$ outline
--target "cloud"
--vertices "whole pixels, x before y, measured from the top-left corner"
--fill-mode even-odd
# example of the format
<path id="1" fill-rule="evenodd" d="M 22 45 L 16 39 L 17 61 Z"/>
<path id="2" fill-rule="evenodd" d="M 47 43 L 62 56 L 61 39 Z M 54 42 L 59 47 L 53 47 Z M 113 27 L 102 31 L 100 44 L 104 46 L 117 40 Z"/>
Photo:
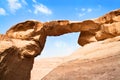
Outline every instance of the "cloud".
<path id="1" fill-rule="evenodd" d="M 89 13 L 93 11 L 93 9 L 91 8 L 82 8 L 80 9 L 76 9 L 78 12 L 79 10 L 78 15 L 80 17 L 82 17 Z"/>
<path id="2" fill-rule="evenodd" d="M 87 13 L 92 12 L 92 9 L 90 8 L 81 8 L 81 10 L 80 8 L 81 12 L 86 12 Z"/>
<path id="3" fill-rule="evenodd" d="M 6 15 L 6 11 L 2 8 L 0 8 L 0 15 Z"/>
<path id="4" fill-rule="evenodd" d="M 44 5 L 42 4 L 37 4 L 32 6 L 35 8 L 34 12 L 35 14 L 42 13 L 48 15 L 52 14 L 52 11 Z"/>
<path id="5" fill-rule="evenodd" d="M 11 12 L 15 13 L 16 11 L 17 10 L 21 8 L 22 7 L 21 2 L 20 4 L 18 0 L 7 0 L 8 2 L 9 7 L 11 11 Z"/>
<path id="6" fill-rule="evenodd" d="M 92 12 L 92 10 L 93 9 L 89 8 L 87 10 L 88 14 L 90 12 Z"/>
<path id="7" fill-rule="evenodd" d="M 78 13 L 79 17 L 81 17 L 87 14 L 83 13 L 79 13 L 79 15 Z"/>
<path id="8" fill-rule="evenodd" d="M 22 3 L 26 5 L 27 5 L 29 4 L 25 1 L 27 0 L 21 0 Z"/>
<path id="9" fill-rule="evenodd" d="M 37 3 L 37 1 L 35 0 L 31 0 L 35 3 Z"/>
<path id="10" fill-rule="evenodd" d="M 86 11 L 86 9 L 85 8 L 81 8 L 81 11 Z"/>
<path id="11" fill-rule="evenodd" d="M 62 53 L 60 52 L 65 53 L 66 51 L 66 55 L 68 52 L 68 54 L 73 52 L 75 50 L 75 46 L 74 48 L 73 44 L 69 44 L 68 42 L 65 42 L 61 40 L 54 42 L 53 46 L 57 49 L 55 50 L 58 50 L 58 53 Z M 64 54 L 63 53 L 63 55 L 64 55 Z"/>
<path id="12" fill-rule="evenodd" d="M 65 42 L 61 41 L 56 41 L 54 44 L 55 47 L 59 48 L 63 48 L 67 46 L 67 44 Z"/>

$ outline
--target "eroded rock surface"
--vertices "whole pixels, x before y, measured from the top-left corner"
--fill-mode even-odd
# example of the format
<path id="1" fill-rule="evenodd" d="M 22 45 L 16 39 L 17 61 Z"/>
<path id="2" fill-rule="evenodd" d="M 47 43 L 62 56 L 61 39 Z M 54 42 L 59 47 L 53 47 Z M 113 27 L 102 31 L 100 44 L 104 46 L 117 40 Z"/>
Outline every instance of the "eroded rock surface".
<path id="1" fill-rule="evenodd" d="M 47 36 L 59 36 L 63 34 L 75 32 L 80 32 L 80 35 L 78 39 L 78 43 L 86 49 L 86 44 L 93 42 L 97 42 L 98 44 L 101 40 L 102 41 L 104 42 L 105 40 L 110 38 L 110 41 L 113 41 L 117 39 L 114 37 L 119 37 L 120 35 L 120 9 L 113 11 L 99 18 L 92 20 L 87 20 L 80 22 L 72 22 L 68 20 L 52 21 L 43 23 L 38 21 L 31 21 L 31 20 L 19 23 L 11 27 L 6 33 L 7 34 L 0 34 L 0 80 L 29 80 L 31 76 L 30 75 L 32 67 L 33 67 L 34 59 L 37 55 L 41 54 L 42 49 L 43 50 L 46 40 Z M 74 58 L 70 56 L 65 58 L 66 59 L 65 62 L 70 60 Z M 54 74 L 58 71 L 57 70 L 56 68 L 54 71 L 50 73 L 50 75 Z M 47 77 L 43 78 L 49 80 L 49 74 Z M 56 74 L 56 78 L 53 79 L 58 79 L 58 78 Z M 76 61 L 80 62 L 78 57 L 78 60 Z M 119 40 L 120 39 L 116 40 L 119 41 Z M 117 49 L 119 49 L 118 46 Z M 82 52 L 81 50 L 80 54 Z M 73 63 L 75 62 L 73 61 L 72 61 Z M 118 64 L 119 65 L 117 62 L 116 65 Z M 91 69 L 93 69 L 92 66 Z M 48 73 L 47 71 L 46 75 Z M 59 75 L 62 76 L 62 74 Z M 92 79 L 90 78 L 89 78 L 87 79 Z M 51 79 L 52 80 L 52 76 Z"/>
<path id="2" fill-rule="evenodd" d="M 93 43 L 86 45 L 75 52 L 71 55 L 67 57 L 64 57 L 64 63 L 55 68 L 45 76 L 42 80 L 120 80 L 120 73 L 119 75 L 120 69 L 120 39 L 120 35 L 119 37 L 113 38 L 106 40 L 98 42 Z"/>

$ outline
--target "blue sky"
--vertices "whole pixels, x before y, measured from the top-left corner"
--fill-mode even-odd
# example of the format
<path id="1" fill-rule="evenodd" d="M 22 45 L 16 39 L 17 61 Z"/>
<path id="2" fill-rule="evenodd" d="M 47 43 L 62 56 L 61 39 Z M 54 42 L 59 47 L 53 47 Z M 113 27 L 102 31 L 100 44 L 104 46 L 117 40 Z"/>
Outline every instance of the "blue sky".
<path id="1" fill-rule="evenodd" d="M 79 21 L 87 19 L 97 18 L 97 17 L 101 16 L 107 12 L 120 8 L 120 0 L 0 0 L 0 33 L 5 33 L 6 29 L 7 30 L 13 25 L 19 22 L 27 20 L 32 19 L 38 20 L 42 22 L 54 20 L 58 20 L 65 19 L 75 21 Z M 79 35 L 79 33 L 73 33 L 71 34 L 66 34 L 62 36 L 58 37 L 48 37 L 45 48 L 45 50 L 43 51 L 41 56 L 45 57 L 52 56 L 57 56 L 68 55 L 68 54 L 73 52 L 74 50 L 78 48 L 77 42 L 77 38 Z"/>

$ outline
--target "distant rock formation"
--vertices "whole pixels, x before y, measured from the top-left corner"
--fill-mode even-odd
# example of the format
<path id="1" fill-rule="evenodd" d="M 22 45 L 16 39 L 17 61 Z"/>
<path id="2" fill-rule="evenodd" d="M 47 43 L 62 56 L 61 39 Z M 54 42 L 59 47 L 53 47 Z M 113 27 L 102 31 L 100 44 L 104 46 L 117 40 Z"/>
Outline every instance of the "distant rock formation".
<path id="1" fill-rule="evenodd" d="M 78 39 L 78 43 L 82 46 L 85 46 L 82 48 L 87 49 L 86 44 L 93 42 L 95 42 L 97 46 L 101 42 L 100 47 L 104 46 L 102 45 L 106 40 L 107 39 L 111 39 L 107 41 L 109 42 L 110 41 L 111 43 L 115 41 L 119 42 L 116 44 L 115 45 L 119 44 L 120 28 L 120 9 L 118 9 L 96 19 L 91 20 L 87 20 L 80 22 L 72 22 L 68 20 L 63 20 L 46 22 L 44 23 L 37 21 L 31 21 L 31 20 L 19 23 L 11 27 L 6 33 L 7 34 L 0 34 L 0 80 L 30 80 L 31 76 L 30 77 L 32 66 L 33 68 L 34 59 L 37 55 L 41 54 L 45 44 L 47 36 L 59 36 L 63 34 L 75 32 L 80 32 L 80 35 Z M 51 77 L 50 79 L 50 76 L 52 76 L 60 70 L 62 70 L 63 69 L 59 68 L 60 66 L 54 70 L 49 74 L 45 77 L 44 76 L 43 80 L 56 80 L 61 79 L 66 80 L 70 75 L 72 80 L 74 79 L 78 80 L 78 78 L 82 78 L 80 76 L 87 75 L 87 73 L 81 71 L 79 72 L 78 70 L 82 67 L 81 64 L 81 58 L 77 58 L 79 59 L 77 61 L 74 57 L 76 64 L 75 63 L 74 65 L 74 61 L 68 62 L 74 58 L 72 57 L 70 55 L 68 60 L 68 56 L 65 61 L 65 63 L 66 61 L 65 66 L 62 65 L 66 70 L 67 71 L 72 73 L 75 72 L 75 73 L 73 75 L 82 73 L 80 74 L 82 75 L 77 75 L 78 77 L 71 76 L 71 74 L 69 74 L 64 71 L 66 74 L 67 75 L 63 78 L 61 78 L 64 74 L 59 73 L 61 74 L 58 77 L 57 73 L 55 78 Z M 66 67 L 71 67 L 70 65 L 66 65 L 67 64 L 73 64 L 73 68 L 71 68 L 71 71 L 66 68 Z M 117 51 L 119 51 L 114 53 L 114 54 L 118 54 L 120 49 L 117 47 Z M 85 80 L 89 80 L 93 78 L 83 78 Z M 114 58 L 113 62 L 114 60 L 115 62 L 119 59 L 118 58 Z M 91 70 L 95 70 L 93 67 L 96 67 L 93 65 L 91 68 Z M 99 65 L 101 65 L 94 62 L 93 63 L 93 64 Z M 115 67 L 114 68 L 119 71 L 119 68 Z M 98 69 L 98 73 L 97 71 L 94 71 L 99 74 L 100 71 Z M 93 52 L 87 52 L 92 54 L 94 53 L 94 49 Z M 118 76 L 117 78 L 119 79 L 113 78 L 116 80 L 120 79 Z M 115 50 L 113 46 L 112 48 L 109 49 Z M 103 63 L 108 63 L 105 58 L 105 62 Z M 78 72 L 73 71 L 75 68 Z M 105 48 L 100 48 L 103 49 L 103 52 L 101 53 L 104 53 L 104 49 Z M 91 45 L 91 47 L 94 46 L 95 49 L 95 46 L 96 45 Z M 114 64 L 119 66 L 119 64 L 118 63 Z M 90 70 L 84 69 L 87 71 L 85 72 L 90 71 Z M 107 54 L 112 53 L 108 51 Z M 109 67 L 109 65 L 107 65 L 107 70 Z M 107 77 L 104 77 L 100 79 L 104 79 Z M 79 66 L 81 67 L 76 67 L 77 64 Z M 94 76 L 96 75 L 92 74 L 90 74 Z M 109 61 L 109 58 L 106 59 Z M 105 75 L 108 75 L 106 72 Z M 90 62 L 92 64 L 91 59 Z M 64 61 L 62 62 L 59 63 L 63 63 Z M 106 45 L 108 44 L 106 43 L 105 43 Z M 82 52 L 81 50 L 80 54 Z M 114 74 L 113 77 L 115 77 Z M 88 48 L 91 49 L 90 47 Z M 84 64 L 85 62 L 82 63 Z M 111 62 L 110 65 L 112 64 Z M 87 63 L 86 66 L 87 68 Z M 112 78 L 111 76 L 110 79 Z"/>

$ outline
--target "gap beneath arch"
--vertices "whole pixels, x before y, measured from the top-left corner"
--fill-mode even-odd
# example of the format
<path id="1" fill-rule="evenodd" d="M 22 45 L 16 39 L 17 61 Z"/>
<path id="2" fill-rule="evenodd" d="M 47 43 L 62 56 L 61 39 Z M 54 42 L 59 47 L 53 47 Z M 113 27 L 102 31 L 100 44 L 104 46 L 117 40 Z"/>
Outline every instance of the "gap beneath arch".
<path id="1" fill-rule="evenodd" d="M 80 33 L 78 32 L 76 33 L 70 33 L 59 36 L 48 36 L 46 41 L 45 46 L 41 54 L 41 56 L 40 54 L 37 58 L 36 56 L 36 59 L 44 58 L 55 57 L 59 57 L 66 56 L 72 54 L 72 52 L 73 52 L 81 46 L 77 43 L 78 39 Z"/>

